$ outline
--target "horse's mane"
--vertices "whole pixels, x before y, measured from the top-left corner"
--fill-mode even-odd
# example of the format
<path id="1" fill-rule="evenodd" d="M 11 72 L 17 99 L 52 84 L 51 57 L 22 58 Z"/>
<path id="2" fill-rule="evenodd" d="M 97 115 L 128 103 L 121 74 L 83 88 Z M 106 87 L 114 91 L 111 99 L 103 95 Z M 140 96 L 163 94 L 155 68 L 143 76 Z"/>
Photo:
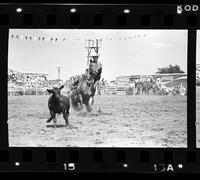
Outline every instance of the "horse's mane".
<path id="1" fill-rule="evenodd" d="M 87 80 L 87 78 L 88 78 L 86 74 L 83 74 L 80 80 Z"/>

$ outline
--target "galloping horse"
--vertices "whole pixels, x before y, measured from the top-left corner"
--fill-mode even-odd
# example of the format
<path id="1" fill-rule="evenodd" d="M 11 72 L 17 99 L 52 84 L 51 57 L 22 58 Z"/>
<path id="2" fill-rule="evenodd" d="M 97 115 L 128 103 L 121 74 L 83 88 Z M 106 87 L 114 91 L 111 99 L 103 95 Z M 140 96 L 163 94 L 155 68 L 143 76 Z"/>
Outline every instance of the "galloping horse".
<path id="1" fill-rule="evenodd" d="M 85 74 L 76 77 L 75 80 L 72 84 L 71 95 L 71 100 L 73 109 L 78 110 L 78 111 L 83 109 L 84 106 L 82 105 L 85 105 L 87 111 L 89 112 L 92 110 L 92 106 L 94 103 L 94 96 L 96 91 L 96 87 L 101 77 L 102 70 L 102 66 L 100 62 L 91 62 L 89 68 L 87 69 L 86 70 Z"/>
<path id="2" fill-rule="evenodd" d="M 90 112 L 92 110 L 92 106 L 94 102 L 94 100 L 92 94 L 92 88 L 91 90 L 92 83 L 88 78 L 86 75 L 82 75 L 82 76 L 79 80 L 77 88 L 72 90 L 71 93 L 71 100 L 73 109 L 77 111 L 81 111 L 84 107 L 85 104 L 85 106 L 87 111 Z"/>

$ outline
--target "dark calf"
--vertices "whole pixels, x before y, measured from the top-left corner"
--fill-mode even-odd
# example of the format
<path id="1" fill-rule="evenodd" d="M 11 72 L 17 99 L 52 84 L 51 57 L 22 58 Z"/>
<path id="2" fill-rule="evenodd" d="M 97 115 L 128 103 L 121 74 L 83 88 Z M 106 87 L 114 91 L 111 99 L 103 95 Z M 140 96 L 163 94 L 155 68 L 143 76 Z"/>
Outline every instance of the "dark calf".
<path id="1" fill-rule="evenodd" d="M 49 99 L 48 101 L 48 105 L 51 117 L 47 120 L 48 124 L 53 118 L 54 123 L 54 127 L 56 127 L 56 114 L 60 114 L 62 113 L 67 125 L 69 124 L 68 121 L 69 111 L 70 107 L 70 103 L 69 99 L 65 96 L 60 94 L 61 89 L 64 87 L 63 84 L 62 86 L 58 88 L 56 87 L 52 89 L 47 89 L 48 92 L 52 94 Z"/>

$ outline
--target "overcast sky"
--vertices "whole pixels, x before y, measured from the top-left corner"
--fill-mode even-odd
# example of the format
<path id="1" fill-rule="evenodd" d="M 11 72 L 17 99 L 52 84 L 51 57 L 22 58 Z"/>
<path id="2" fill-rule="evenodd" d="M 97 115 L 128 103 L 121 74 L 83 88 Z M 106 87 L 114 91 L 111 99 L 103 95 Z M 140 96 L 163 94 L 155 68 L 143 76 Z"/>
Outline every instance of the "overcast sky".
<path id="1" fill-rule="evenodd" d="M 154 74 L 157 70 L 158 67 L 164 67 L 170 64 L 175 65 L 179 65 L 183 71 L 187 72 L 187 30 L 74 30 L 76 29 L 67 30 L 21 29 L 11 29 L 8 35 L 24 35 L 35 37 L 50 37 L 58 38 L 58 42 L 54 42 L 33 40 L 26 40 L 13 38 L 9 38 L 8 68 L 22 72 L 43 72 L 48 74 L 48 79 L 57 79 L 57 66 L 61 66 L 61 79 L 65 80 L 74 75 L 84 73 L 87 63 L 87 51 L 85 47 L 85 39 L 103 39 L 102 46 L 99 51 L 100 56 L 99 59 L 101 61 L 103 69 L 101 76 L 108 80 L 112 80 L 118 76 L 123 75 L 146 74 Z M 128 38 L 140 35 L 140 38 Z M 70 40 L 62 41 L 63 37 Z M 111 38 L 113 40 L 106 40 Z M 198 50 L 199 52 L 200 47 L 199 45 Z"/>

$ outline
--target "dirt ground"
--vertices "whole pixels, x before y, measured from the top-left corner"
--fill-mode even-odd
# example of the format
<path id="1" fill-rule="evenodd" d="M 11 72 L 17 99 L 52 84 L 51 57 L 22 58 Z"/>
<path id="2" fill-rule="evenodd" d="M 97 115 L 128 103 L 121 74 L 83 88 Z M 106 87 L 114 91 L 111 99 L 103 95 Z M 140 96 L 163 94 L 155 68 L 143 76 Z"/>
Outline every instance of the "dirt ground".
<path id="1" fill-rule="evenodd" d="M 196 86 L 196 132 L 197 136 L 196 134 L 197 143 L 197 147 L 200 147 L 200 86 Z"/>
<path id="2" fill-rule="evenodd" d="M 58 116 L 57 128 L 53 128 L 53 122 L 45 123 L 49 116 L 49 111 L 47 105 L 47 103 L 49 96 L 8 96 L 8 115 L 9 137 L 9 146 L 34 147 L 187 147 L 187 96 L 158 96 L 148 95 L 150 96 L 134 95 L 129 96 L 124 94 L 122 95 L 109 95 L 95 96 L 95 103 L 93 111 L 90 113 L 86 113 L 85 109 L 81 112 L 76 112 L 72 109 L 70 109 L 69 123 L 70 125 L 66 127 L 62 115 Z"/>

